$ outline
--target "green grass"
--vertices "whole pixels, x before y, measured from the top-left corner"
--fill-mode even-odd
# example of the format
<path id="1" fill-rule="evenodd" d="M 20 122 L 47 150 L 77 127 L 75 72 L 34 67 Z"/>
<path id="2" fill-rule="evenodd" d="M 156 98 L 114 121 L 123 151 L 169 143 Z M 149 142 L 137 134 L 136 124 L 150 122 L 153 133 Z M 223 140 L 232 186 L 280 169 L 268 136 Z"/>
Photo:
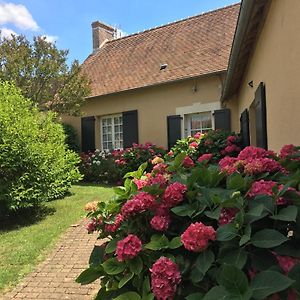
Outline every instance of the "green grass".
<path id="1" fill-rule="evenodd" d="M 22 215 L 17 215 L 11 220 L 0 223 L 0 294 L 5 292 L 15 286 L 26 274 L 30 273 L 39 262 L 43 261 L 45 257 L 53 247 L 60 237 L 70 225 L 75 223 L 85 216 L 84 205 L 88 202 L 96 200 L 107 200 L 112 194 L 112 188 L 92 185 L 82 185 L 72 187 L 70 196 L 47 203 L 42 209 L 28 212 L 23 212 Z"/>

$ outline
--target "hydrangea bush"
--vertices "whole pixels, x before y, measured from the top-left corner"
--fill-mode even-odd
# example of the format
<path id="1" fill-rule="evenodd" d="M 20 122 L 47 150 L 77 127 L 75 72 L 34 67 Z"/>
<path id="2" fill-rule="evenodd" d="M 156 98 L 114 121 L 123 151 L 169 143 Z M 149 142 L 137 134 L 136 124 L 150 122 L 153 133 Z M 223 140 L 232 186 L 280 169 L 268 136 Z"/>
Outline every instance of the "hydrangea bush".
<path id="1" fill-rule="evenodd" d="M 78 283 L 87 284 L 99 278 L 102 284 L 96 299 L 160 300 L 181 299 L 193 300 L 248 299 L 298 299 L 300 292 L 300 219 L 299 211 L 300 203 L 300 148 L 290 145 L 283 147 L 279 154 L 256 147 L 247 147 L 238 153 L 237 157 L 225 156 L 221 159 L 212 160 L 214 153 L 205 159 L 199 159 L 185 152 L 180 153 L 166 162 L 159 161 L 149 173 L 146 164 L 141 165 L 137 171 L 126 174 L 124 186 L 115 188 L 115 197 L 110 201 L 92 205 L 88 208 L 91 221 L 88 225 L 88 232 L 98 231 L 103 244 L 91 258 L 91 266 L 76 279 Z"/>
<path id="2" fill-rule="evenodd" d="M 81 153 L 81 160 L 80 171 L 84 176 L 84 180 L 88 182 L 115 183 L 119 184 L 123 182 L 123 178 L 126 173 L 134 171 L 143 163 L 148 162 L 147 172 L 151 170 L 153 164 L 151 163 L 153 160 L 158 162 L 167 153 L 164 149 L 151 143 L 146 143 L 145 145 L 141 144 L 133 144 L 133 146 L 125 149 L 117 150 L 111 151 L 113 152 L 96 150 L 95 152 Z"/>

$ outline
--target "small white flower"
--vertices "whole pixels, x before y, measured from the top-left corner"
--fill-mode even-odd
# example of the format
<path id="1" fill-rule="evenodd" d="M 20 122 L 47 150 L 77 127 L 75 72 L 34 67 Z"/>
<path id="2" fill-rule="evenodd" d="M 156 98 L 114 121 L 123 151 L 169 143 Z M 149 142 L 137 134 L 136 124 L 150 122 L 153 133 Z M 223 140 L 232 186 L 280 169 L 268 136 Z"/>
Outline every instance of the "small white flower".
<path id="1" fill-rule="evenodd" d="M 96 164 L 99 165 L 100 165 L 100 161 L 96 161 Z"/>

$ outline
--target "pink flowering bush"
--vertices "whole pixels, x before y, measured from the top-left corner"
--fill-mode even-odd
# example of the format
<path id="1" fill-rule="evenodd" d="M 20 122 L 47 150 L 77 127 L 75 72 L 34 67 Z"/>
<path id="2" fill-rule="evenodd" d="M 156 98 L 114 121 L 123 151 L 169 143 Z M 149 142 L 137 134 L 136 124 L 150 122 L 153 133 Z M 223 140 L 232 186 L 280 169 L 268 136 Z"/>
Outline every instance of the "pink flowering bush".
<path id="1" fill-rule="evenodd" d="M 255 147 L 247 147 L 242 150 L 237 148 L 235 134 L 225 138 L 224 153 L 217 158 L 214 153 L 203 153 L 193 156 L 190 152 L 203 137 L 199 133 L 187 150 L 177 154 L 169 153 L 167 160 L 160 157 L 151 160 L 151 169 L 144 163 L 135 171 L 127 173 L 124 177 L 124 186 L 115 187 L 115 195 L 110 202 L 87 205 L 91 221 L 87 227 L 89 233 L 97 231 L 105 244 L 91 256 L 90 267 L 76 279 L 82 284 L 89 284 L 100 277 L 101 287 L 96 299 L 171 300 L 199 300 L 238 299 L 245 300 L 280 299 L 297 300 L 300 295 L 300 191 L 300 149 L 292 145 L 284 146 L 278 154 Z M 212 150 L 211 139 L 206 139 Z"/>

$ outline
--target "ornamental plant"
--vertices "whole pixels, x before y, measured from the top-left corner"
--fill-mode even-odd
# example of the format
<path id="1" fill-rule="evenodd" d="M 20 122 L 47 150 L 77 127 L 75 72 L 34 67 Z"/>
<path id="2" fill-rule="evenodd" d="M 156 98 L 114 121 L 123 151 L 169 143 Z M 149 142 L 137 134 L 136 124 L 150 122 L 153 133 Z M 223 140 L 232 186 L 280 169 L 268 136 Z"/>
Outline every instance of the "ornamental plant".
<path id="1" fill-rule="evenodd" d="M 88 226 L 89 232 L 98 231 L 103 241 L 102 247 L 95 249 L 90 261 L 90 267 L 77 278 L 77 283 L 86 284 L 100 278 L 101 286 L 96 299 L 161 300 L 179 299 L 194 300 L 240 299 L 244 300 L 277 299 L 298 299 L 300 294 L 300 191 L 300 148 L 292 145 L 283 146 L 279 154 L 256 147 L 248 147 L 238 153 L 237 157 L 226 156 L 216 163 L 210 160 L 196 160 L 184 152 L 165 162 L 160 162 L 148 173 L 146 164 L 141 165 L 137 171 L 126 174 L 124 186 L 115 188 L 115 197 L 110 201 L 91 204 L 88 216 L 93 220 Z"/>
<path id="2" fill-rule="evenodd" d="M 65 142 L 65 135 L 62 126 L 56 122 L 56 116 L 52 113 L 40 113 L 31 101 L 22 96 L 20 90 L 16 89 L 12 84 L 0 82 L 0 196 L 0 215 L 6 215 L 13 210 L 35 206 L 42 202 L 58 198 L 64 196 L 68 191 L 72 184 L 82 179 L 77 167 L 79 160 L 79 156 L 72 151 L 67 149 Z"/>
<path id="3" fill-rule="evenodd" d="M 199 132 L 194 135 L 177 141 L 175 145 L 168 154 L 166 158 L 171 160 L 179 154 L 185 152 L 194 160 L 200 159 L 200 161 L 207 160 L 212 162 L 216 162 L 225 156 L 236 157 L 241 150 L 241 140 L 239 136 L 234 133 L 217 129 L 219 130 L 211 130 L 203 134 Z"/>

